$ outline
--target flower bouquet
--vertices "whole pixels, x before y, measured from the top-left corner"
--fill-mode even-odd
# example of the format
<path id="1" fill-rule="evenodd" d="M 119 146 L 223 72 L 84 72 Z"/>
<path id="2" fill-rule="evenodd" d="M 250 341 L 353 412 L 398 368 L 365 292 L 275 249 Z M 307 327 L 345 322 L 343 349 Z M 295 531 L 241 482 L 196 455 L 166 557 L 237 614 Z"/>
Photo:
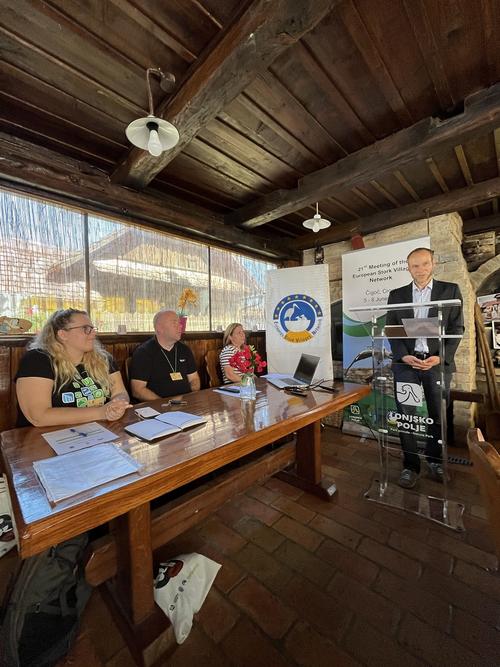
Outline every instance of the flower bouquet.
<path id="1" fill-rule="evenodd" d="M 184 333 L 186 326 L 187 316 L 185 315 L 185 311 L 187 304 L 195 305 L 198 301 L 198 295 L 193 290 L 189 288 L 185 288 L 182 292 L 178 302 L 178 312 L 181 328 L 181 332 Z"/>
<path id="2" fill-rule="evenodd" d="M 247 345 L 241 350 L 234 354 L 229 360 L 229 365 L 241 373 L 240 388 L 240 397 L 243 399 L 253 399 L 256 397 L 255 378 L 255 373 L 260 372 L 266 367 L 266 363 L 261 357 L 253 345 Z"/>

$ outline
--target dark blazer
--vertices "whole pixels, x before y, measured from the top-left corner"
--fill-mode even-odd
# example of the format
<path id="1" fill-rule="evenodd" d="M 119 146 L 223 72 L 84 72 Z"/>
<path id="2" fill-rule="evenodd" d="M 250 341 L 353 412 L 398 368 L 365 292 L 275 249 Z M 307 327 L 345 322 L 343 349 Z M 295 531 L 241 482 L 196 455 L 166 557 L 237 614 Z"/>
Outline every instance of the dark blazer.
<path id="1" fill-rule="evenodd" d="M 456 306 L 449 308 L 443 308 L 443 315 L 444 329 L 447 334 L 462 334 L 464 330 L 463 308 Z M 433 279 L 431 295 L 431 301 L 450 299 L 459 299 L 463 301 L 458 284 Z M 400 362 L 403 356 L 414 354 L 415 339 L 403 338 L 401 339 L 389 339 L 394 361 Z M 389 293 L 388 304 L 409 303 L 413 302 L 413 283 L 393 290 Z M 445 357 L 444 361 L 446 369 L 451 372 L 455 370 L 454 356 L 461 339 L 449 339 L 444 341 Z M 414 318 L 414 312 L 412 308 L 399 311 L 387 310 L 386 325 L 402 325 L 402 318 Z M 438 339 L 428 338 L 427 343 L 430 355 L 439 355 L 439 346 Z M 436 317 L 438 313 L 436 307 L 430 307 L 428 317 Z"/>

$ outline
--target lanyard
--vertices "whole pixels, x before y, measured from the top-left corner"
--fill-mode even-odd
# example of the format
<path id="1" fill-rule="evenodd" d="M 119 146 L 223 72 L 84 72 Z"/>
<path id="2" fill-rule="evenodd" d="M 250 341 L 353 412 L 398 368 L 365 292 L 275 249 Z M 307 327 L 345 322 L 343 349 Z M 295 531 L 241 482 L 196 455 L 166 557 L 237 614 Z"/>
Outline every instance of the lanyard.
<path id="1" fill-rule="evenodd" d="M 175 349 L 175 353 L 174 366 L 172 366 L 171 362 L 164 349 L 163 349 L 160 344 L 160 348 L 169 365 L 173 374 L 177 372 L 177 348 L 176 344 L 174 345 Z"/>

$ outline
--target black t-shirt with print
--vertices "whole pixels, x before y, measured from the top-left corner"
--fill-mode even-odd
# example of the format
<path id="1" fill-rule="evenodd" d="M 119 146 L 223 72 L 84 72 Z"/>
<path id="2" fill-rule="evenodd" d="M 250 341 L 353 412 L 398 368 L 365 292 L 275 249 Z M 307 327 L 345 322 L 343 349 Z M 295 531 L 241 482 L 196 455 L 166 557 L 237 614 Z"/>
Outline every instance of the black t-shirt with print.
<path id="1" fill-rule="evenodd" d="M 57 390 L 52 396 L 52 407 L 97 407 L 103 405 L 109 400 L 105 395 L 101 387 L 87 372 L 83 364 L 77 366 L 78 375 Z M 50 356 L 42 350 L 32 349 L 27 352 L 21 360 L 19 369 L 14 380 L 24 377 L 40 377 L 55 380 L 55 375 Z M 18 428 L 31 425 L 19 407 L 17 424 Z M 113 359 L 109 356 L 109 373 L 115 373 L 118 369 Z"/>
<path id="2" fill-rule="evenodd" d="M 143 381 L 147 383 L 146 387 L 161 397 L 165 397 L 189 393 L 191 389 L 187 376 L 197 371 L 196 364 L 190 348 L 180 342 L 176 343 L 170 351 L 162 349 L 155 336 L 136 348 L 133 354 L 130 370 L 130 378 Z M 182 379 L 178 380 L 173 380 L 170 374 L 181 373 Z"/>

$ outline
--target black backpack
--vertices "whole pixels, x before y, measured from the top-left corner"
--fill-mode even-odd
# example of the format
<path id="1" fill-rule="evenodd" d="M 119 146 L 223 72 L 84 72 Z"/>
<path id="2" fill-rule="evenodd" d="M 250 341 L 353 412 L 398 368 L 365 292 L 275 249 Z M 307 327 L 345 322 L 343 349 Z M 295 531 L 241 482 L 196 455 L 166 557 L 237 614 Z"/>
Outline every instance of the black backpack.
<path id="1" fill-rule="evenodd" d="M 83 558 L 88 539 L 85 533 L 59 544 L 37 555 L 23 561 L 7 593 L 3 607 L 3 617 L 0 632 L 0 666 L 5 667 L 51 667 L 68 652 L 78 629 L 79 620 L 91 593 L 91 587 L 84 578 Z"/>

